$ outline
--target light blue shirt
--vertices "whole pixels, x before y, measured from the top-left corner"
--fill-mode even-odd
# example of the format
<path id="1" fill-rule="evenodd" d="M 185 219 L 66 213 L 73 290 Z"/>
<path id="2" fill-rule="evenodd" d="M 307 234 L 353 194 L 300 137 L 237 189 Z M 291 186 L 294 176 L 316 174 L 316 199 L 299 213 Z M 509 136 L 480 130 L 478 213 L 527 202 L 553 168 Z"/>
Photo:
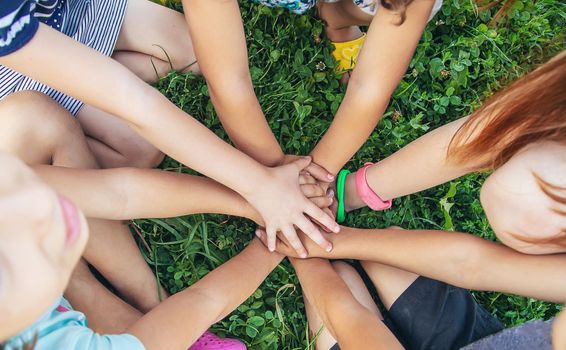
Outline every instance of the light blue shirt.
<path id="1" fill-rule="evenodd" d="M 5 344 L 5 350 L 21 350 L 26 343 L 31 343 L 37 333 L 38 339 L 34 350 L 72 350 L 144 350 L 145 348 L 139 339 L 130 334 L 108 335 L 100 335 L 88 328 L 86 318 L 83 313 L 73 310 L 67 300 L 62 297 L 50 308 L 50 310 L 31 326 L 16 336 L 9 339 Z"/>

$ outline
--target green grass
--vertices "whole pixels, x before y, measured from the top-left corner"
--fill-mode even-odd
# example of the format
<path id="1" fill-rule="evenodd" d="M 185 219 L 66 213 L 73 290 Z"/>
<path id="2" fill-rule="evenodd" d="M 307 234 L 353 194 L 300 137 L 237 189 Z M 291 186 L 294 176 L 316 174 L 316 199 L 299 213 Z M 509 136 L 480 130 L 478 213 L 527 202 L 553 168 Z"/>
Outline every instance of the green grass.
<path id="1" fill-rule="evenodd" d="M 558 0 L 518 1 L 508 17 L 492 28 L 488 24 L 494 10 L 478 14 L 471 1 L 448 0 L 427 28 L 408 70 L 378 128 L 347 166 L 353 170 L 367 161 L 384 158 L 429 130 L 470 113 L 485 98 L 538 63 L 564 48 L 565 6 Z M 262 106 L 275 134 L 286 153 L 307 154 L 327 129 L 344 95 L 332 70 L 331 44 L 322 37 L 323 25 L 314 15 L 296 16 L 283 10 L 257 6 L 246 1 L 241 4 L 250 55 L 251 74 Z M 198 215 L 167 220 L 140 220 L 136 222 L 152 250 L 151 254 L 140 245 L 148 261 L 155 269 L 161 282 L 173 293 L 182 290 L 237 253 L 252 238 L 254 226 L 245 220 L 215 215 Z M 274 271 L 255 294 L 227 318 L 213 327 L 216 332 L 241 338 L 253 349 L 306 349 L 309 343 L 303 304 L 297 277 L 286 261 Z M 415 229 L 445 228 L 468 232 L 490 239 L 495 239 L 479 202 L 479 189 L 485 175 L 475 174 L 418 194 L 395 200 L 394 209 L 386 212 L 359 211 L 348 218 L 347 224 L 355 227 L 378 228 L 394 225 Z M 206 85 L 201 77 L 173 73 L 155 85 L 173 102 L 205 124 L 221 137 L 227 140 L 208 96 Z M 475 293 L 476 299 L 508 326 L 519 324 L 527 320 L 552 317 L 559 309 L 558 305 L 497 293 Z M 168 158 L 162 166 L 173 171 L 189 171 Z"/>

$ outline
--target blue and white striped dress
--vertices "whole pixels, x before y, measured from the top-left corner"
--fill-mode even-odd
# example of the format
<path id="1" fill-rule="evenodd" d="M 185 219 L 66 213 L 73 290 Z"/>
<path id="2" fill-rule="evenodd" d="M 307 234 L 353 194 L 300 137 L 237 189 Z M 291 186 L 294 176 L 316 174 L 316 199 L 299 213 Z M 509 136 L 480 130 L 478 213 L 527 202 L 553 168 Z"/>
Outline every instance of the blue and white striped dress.
<path id="1" fill-rule="evenodd" d="M 127 0 L 18 0 L 19 13 L 27 12 L 37 20 L 90 47 L 108 56 L 112 55 L 121 28 L 127 5 Z M 0 100 L 12 93 L 20 91 L 31 90 L 44 93 L 56 101 L 75 116 L 84 103 L 77 100 L 32 79 L 18 73 L 0 64 Z M 0 44 L 17 36 L 18 24 L 14 25 L 14 19 L 9 16 L 17 16 L 16 11 L 8 14 L 0 13 L 0 32 L 9 33 L 0 39 Z M 15 33 L 10 36 L 10 30 Z M 14 4 L 14 0 L 8 1 Z M 26 23 L 25 19 L 20 23 Z M 38 57 L 39 62 L 42 57 Z"/>

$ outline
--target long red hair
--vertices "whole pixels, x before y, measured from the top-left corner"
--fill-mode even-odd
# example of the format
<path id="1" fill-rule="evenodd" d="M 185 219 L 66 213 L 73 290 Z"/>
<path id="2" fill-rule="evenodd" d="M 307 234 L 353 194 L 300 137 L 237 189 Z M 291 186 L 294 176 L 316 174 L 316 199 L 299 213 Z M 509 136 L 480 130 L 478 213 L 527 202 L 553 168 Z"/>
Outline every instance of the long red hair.
<path id="1" fill-rule="evenodd" d="M 513 83 L 507 88 L 494 95 L 469 117 L 452 138 L 447 151 L 447 161 L 458 165 L 474 164 L 473 170 L 493 170 L 504 164 L 514 155 L 529 144 L 547 141 L 566 144 L 566 50 L 553 59 Z M 550 198 L 560 205 L 566 205 L 566 188 L 549 183 L 535 173 L 535 178 L 540 189 Z M 566 247 L 566 229 L 554 236 L 542 239 L 513 235 L 524 242 L 542 244 L 552 244 Z M 566 216 L 566 210 L 553 210 L 559 214 Z"/>

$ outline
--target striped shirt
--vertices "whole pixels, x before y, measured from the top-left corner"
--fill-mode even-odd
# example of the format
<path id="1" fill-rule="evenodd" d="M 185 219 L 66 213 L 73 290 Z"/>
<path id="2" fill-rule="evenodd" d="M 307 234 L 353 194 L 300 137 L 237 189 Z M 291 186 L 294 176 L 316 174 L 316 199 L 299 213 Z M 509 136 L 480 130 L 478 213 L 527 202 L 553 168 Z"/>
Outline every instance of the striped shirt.
<path id="1" fill-rule="evenodd" d="M 13 53 L 28 43 L 33 37 L 37 31 L 40 23 L 51 27 L 65 35 L 107 56 L 112 55 L 121 27 L 127 5 L 127 0 L 0 0 L 0 57 Z M 45 94 L 57 102 L 75 116 L 82 106 L 82 102 L 48 86 L 23 75 L 7 67 L 0 65 L 0 100 L 13 93 L 24 91 L 35 91 Z"/>

